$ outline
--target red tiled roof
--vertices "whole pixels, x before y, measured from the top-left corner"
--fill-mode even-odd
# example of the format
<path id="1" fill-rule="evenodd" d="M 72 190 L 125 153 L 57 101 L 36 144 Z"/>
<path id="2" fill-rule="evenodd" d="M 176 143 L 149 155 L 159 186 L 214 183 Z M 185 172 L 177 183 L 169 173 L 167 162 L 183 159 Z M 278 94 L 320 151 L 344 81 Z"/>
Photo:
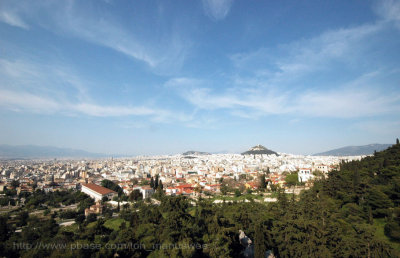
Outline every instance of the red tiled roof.
<path id="1" fill-rule="evenodd" d="M 89 183 L 87 184 L 82 184 L 82 186 L 84 186 L 102 195 L 105 195 L 111 193 L 116 193 L 116 192 L 112 190 L 95 184 Z"/>
<path id="2" fill-rule="evenodd" d="M 179 185 L 175 187 L 177 188 L 192 188 L 193 187 L 192 184 L 182 184 L 184 185 Z"/>

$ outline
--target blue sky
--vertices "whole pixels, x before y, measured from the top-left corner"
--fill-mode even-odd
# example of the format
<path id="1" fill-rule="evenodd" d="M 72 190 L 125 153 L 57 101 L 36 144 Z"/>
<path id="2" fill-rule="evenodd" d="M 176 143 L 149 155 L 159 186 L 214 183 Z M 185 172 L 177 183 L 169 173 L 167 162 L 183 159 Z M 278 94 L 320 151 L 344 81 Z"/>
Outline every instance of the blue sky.
<path id="1" fill-rule="evenodd" d="M 224 0 L 182 1 L 63 1 L 59 0 L 33 1 L 1 0 L 0 5 L 0 143 L 16 145 L 29 144 L 76 148 L 95 152 L 136 155 L 180 153 L 187 150 L 241 152 L 258 143 L 279 152 L 310 154 L 344 146 L 394 142 L 400 135 L 400 0 L 368 1 L 246 1 Z"/>

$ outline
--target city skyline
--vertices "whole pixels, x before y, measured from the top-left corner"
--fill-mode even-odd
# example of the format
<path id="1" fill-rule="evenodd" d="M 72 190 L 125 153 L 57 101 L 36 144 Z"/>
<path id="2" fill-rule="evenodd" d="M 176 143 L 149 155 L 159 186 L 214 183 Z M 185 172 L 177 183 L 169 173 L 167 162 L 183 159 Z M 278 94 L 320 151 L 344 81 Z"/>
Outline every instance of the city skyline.
<path id="1" fill-rule="evenodd" d="M 277 2 L 204 1 L 48 1 L 44 2 L 18 1 L 3 1 L 0 7 L 0 144 L 21 145 L 46 145 L 78 149 L 109 154 L 150 155 L 181 153 L 188 150 L 215 152 L 241 152 L 259 143 L 274 151 L 297 154 L 311 154 L 345 146 L 378 143 L 393 143 L 400 133 L 400 1 L 345 1 L 330 3 L 317 1 Z"/>

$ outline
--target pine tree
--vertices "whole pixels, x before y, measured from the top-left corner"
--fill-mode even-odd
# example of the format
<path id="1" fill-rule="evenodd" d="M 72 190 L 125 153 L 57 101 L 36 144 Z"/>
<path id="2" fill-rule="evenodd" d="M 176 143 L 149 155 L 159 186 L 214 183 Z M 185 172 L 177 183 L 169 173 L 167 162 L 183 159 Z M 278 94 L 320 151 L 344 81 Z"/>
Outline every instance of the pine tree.
<path id="1" fill-rule="evenodd" d="M 154 181 L 154 189 L 157 189 L 158 188 L 159 180 L 159 175 L 157 174 Z"/>
<path id="2" fill-rule="evenodd" d="M 399 139 L 398 137 L 396 140 L 396 144 L 399 145 L 400 144 Z"/>
<path id="3" fill-rule="evenodd" d="M 260 182 L 260 189 L 265 189 L 266 187 L 266 181 L 265 174 L 262 174 L 262 176 L 261 174 L 259 178 Z"/>
<path id="4" fill-rule="evenodd" d="M 151 177 L 150 186 L 151 187 L 154 189 L 155 188 L 154 185 L 154 181 L 153 177 Z"/>
<path id="5" fill-rule="evenodd" d="M 261 258 L 265 257 L 266 247 L 265 248 L 264 237 L 263 227 L 264 226 L 260 225 L 255 229 L 254 242 L 255 240 L 254 247 L 254 257 L 257 258 Z"/>
<path id="6" fill-rule="evenodd" d="M 360 184 L 360 174 L 358 169 L 354 171 L 353 178 L 353 186 L 355 191 L 356 191 Z"/>

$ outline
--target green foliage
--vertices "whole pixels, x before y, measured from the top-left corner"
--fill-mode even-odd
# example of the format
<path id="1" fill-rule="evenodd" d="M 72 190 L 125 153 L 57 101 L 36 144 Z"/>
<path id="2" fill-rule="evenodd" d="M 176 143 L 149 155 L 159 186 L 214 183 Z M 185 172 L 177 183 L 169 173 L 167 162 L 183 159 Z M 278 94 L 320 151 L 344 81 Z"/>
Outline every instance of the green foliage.
<path id="1" fill-rule="evenodd" d="M 384 230 L 385 235 L 389 237 L 391 239 L 395 241 L 400 241 L 400 227 L 399 223 L 395 222 L 390 222 L 385 225 Z"/>
<path id="2" fill-rule="evenodd" d="M 18 213 L 16 217 L 16 221 L 17 221 L 16 225 L 20 227 L 23 226 L 27 225 L 27 224 L 29 217 L 29 213 L 26 211 L 22 211 Z"/>
<path id="3" fill-rule="evenodd" d="M 84 214 L 80 214 L 76 216 L 75 221 L 76 223 L 81 224 L 86 220 L 84 219 L 86 219 Z"/>
<path id="4" fill-rule="evenodd" d="M 235 197 L 237 197 L 241 196 L 241 193 L 239 189 L 235 189 Z"/>
<path id="5" fill-rule="evenodd" d="M 73 219 L 77 217 L 78 213 L 76 211 L 72 210 L 68 210 L 61 212 L 59 215 L 60 218 L 63 219 Z"/>
<path id="6" fill-rule="evenodd" d="M 8 205 L 15 206 L 15 200 L 11 198 L 7 197 L 3 198 L 0 198 L 0 206 L 6 206 Z"/>
<path id="7" fill-rule="evenodd" d="M 291 173 L 285 176 L 287 177 L 285 179 L 287 186 L 291 187 L 289 186 L 294 186 L 299 184 L 298 178 L 298 174 L 297 172 L 295 173 Z"/>
<path id="8" fill-rule="evenodd" d="M 8 217 L 2 215 L 1 217 L 0 215 L 0 242 L 5 242 L 3 241 L 7 240 L 11 233 L 11 228 L 8 222 Z"/>
<path id="9" fill-rule="evenodd" d="M 86 217 L 87 224 L 88 223 L 89 223 L 93 222 L 97 220 L 97 215 L 92 213 L 90 214 Z"/>
<path id="10" fill-rule="evenodd" d="M 110 180 L 104 179 L 103 181 L 102 179 L 101 185 L 106 188 L 110 189 L 118 193 L 118 197 L 119 196 L 123 195 L 123 189 L 117 184 Z"/>
<path id="11" fill-rule="evenodd" d="M 266 188 L 267 185 L 266 182 L 265 174 L 261 174 L 259 177 L 260 190 L 261 188 L 262 190 Z"/>
<path id="12" fill-rule="evenodd" d="M 132 191 L 129 195 L 129 200 L 132 201 L 138 201 L 143 199 L 142 192 L 141 194 L 140 190 L 136 189 Z"/>

